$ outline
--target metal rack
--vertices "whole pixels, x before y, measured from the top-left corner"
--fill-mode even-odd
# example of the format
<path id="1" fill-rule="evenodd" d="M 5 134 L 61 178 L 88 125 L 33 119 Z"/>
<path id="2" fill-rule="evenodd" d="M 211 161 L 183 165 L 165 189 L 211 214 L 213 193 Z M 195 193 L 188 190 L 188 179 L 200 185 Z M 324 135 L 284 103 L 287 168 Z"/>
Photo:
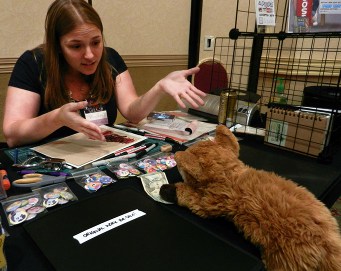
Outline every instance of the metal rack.
<path id="1" fill-rule="evenodd" d="M 219 37 L 215 39 L 214 58 L 224 64 L 229 76 L 228 90 L 237 90 L 240 94 L 257 93 L 260 97 L 257 104 L 259 115 L 259 121 L 255 123 L 255 127 L 266 128 L 265 141 L 268 144 L 318 158 L 322 162 L 330 161 L 340 142 L 341 132 L 341 91 L 340 87 L 341 71 L 341 32 L 320 32 L 288 33 L 289 5 L 291 0 L 279 1 L 275 0 L 276 16 L 276 25 L 272 27 L 256 27 L 255 0 L 244 0 L 237 3 L 235 26 L 229 33 L 229 37 Z M 236 108 L 238 112 L 238 103 Z"/>

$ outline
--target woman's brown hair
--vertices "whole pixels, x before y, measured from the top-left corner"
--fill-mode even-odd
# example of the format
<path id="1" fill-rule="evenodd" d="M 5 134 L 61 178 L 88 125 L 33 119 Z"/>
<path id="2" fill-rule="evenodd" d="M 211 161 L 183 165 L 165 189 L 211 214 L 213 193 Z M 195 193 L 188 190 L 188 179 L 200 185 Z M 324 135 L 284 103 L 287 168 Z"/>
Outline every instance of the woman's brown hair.
<path id="1" fill-rule="evenodd" d="M 44 104 L 49 109 L 55 109 L 70 101 L 69 93 L 65 86 L 63 78 L 63 72 L 65 69 L 65 61 L 60 48 L 60 37 L 68 33 L 81 24 L 85 23 L 95 25 L 101 32 L 103 37 L 103 26 L 100 17 L 93 7 L 83 0 L 55 0 L 51 5 L 48 10 L 45 22 L 45 40 L 43 46 L 47 81 L 46 84 Z M 92 97 L 96 102 L 103 103 L 108 102 L 113 93 L 115 83 L 112 74 L 112 68 L 106 60 L 106 51 L 104 47 L 101 59 L 95 73 L 91 76 L 90 86 Z"/>

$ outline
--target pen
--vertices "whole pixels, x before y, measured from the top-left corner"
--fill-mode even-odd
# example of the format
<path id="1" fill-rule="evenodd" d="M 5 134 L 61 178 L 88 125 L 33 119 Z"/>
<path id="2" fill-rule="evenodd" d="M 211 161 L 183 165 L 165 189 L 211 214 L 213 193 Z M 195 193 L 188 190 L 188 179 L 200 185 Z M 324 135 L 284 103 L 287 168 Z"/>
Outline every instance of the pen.
<path id="1" fill-rule="evenodd" d="M 136 132 L 141 133 L 145 133 L 145 131 L 141 129 L 134 127 L 130 127 L 122 125 L 118 125 L 116 124 L 112 126 L 114 126 L 114 127 L 122 130 Z"/>

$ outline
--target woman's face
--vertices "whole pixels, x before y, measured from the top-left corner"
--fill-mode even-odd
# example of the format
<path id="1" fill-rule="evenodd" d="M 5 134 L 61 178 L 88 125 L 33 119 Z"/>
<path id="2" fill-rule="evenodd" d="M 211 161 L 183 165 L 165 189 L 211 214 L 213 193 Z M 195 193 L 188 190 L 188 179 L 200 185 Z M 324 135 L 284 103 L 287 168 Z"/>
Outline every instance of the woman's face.
<path id="1" fill-rule="evenodd" d="M 103 48 L 103 39 L 101 31 L 94 25 L 90 24 L 82 24 L 74 29 L 74 30 L 60 37 L 60 44 L 63 55 L 66 61 L 69 66 L 68 72 L 73 73 L 80 73 L 85 75 L 89 75 L 93 74 L 96 70 L 99 62 L 102 56 Z"/>

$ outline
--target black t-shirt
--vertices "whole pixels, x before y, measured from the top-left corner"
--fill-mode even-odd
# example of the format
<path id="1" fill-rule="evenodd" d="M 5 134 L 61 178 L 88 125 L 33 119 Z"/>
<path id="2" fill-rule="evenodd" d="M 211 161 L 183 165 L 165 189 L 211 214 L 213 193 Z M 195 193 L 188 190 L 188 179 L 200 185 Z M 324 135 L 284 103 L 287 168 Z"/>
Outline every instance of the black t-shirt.
<path id="1" fill-rule="evenodd" d="M 49 112 L 44 105 L 44 100 L 46 81 L 46 71 L 43 64 L 44 62 L 44 57 L 41 50 L 35 50 L 34 51 L 27 50 L 20 56 L 15 65 L 8 84 L 10 86 L 23 89 L 34 92 L 40 95 L 41 99 L 41 103 L 39 111 L 39 115 Z M 127 70 L 127 66 L 121 56 L 114 49 L 106 47 L 108 63 L 116 70 L 113 70 L 113 77 L 115 77 L 119 74 Z M 103 105 L 107 113 L 109 124 L 113 124 L 115 122 L 117 115 L 117 107 L 114 95 L 110 98 L 109 102 Z M 75 132 L 67 127 L 62 127 L 51 134 L 48 138 L 58 138 L 73 134 Z"/>

